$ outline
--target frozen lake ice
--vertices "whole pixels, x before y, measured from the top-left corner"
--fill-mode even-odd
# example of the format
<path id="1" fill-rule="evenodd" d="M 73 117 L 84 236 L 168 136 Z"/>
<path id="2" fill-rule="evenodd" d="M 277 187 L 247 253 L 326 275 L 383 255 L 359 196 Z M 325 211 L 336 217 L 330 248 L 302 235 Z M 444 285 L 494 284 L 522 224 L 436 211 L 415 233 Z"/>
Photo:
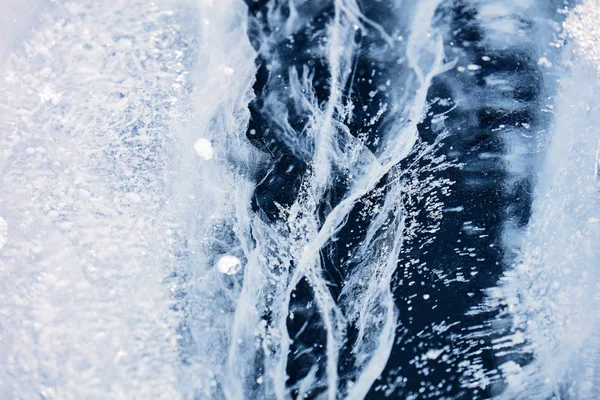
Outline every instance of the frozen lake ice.
<path id="1" fill-rule="evenodd" d="M 0 289 L 0 399 L 88 399 L 600 399 L 600 207 L 600 0 L 515 0 L 119 0 L 108 2 L 82 0 L 0 0 Z"/>

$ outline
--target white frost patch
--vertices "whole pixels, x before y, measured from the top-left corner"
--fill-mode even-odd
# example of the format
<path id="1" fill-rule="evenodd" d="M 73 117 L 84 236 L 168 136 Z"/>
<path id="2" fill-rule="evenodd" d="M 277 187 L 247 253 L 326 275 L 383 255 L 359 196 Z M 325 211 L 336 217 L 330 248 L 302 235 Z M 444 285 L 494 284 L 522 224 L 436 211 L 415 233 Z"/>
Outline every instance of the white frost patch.
<path id="1" fill-rule="evenodd" d="M 598 313 L 600 302 L 598 291 L 600 250 L 598 246 L 600 230 L 588 221 L 598 216 L 598 181 L 595 172 L 597 143 L 600 138 L 597 88 L 600 83 L 596 65 L 572 50 L 580 43 L 575 42 L 566 54 L 576 54 L 565 60 L 572 68 L 563 72 L 557 103 L 555 124 L 535 192 L 532 215 L 517 264 L 506 276 L 505 283 L 500 289 L 514 321 L 514 330 L 524 333 L 506 339 L 508 343 L 525 342 L 535 358 L 531 364 L 520 367 L 511 362 L 501 366 L 509 385 L 502 398 L 545 400 L 564 388 L 577 399 L 596 399 L 600 385 L 600 346 L 596 333 L 600 324 Z"/>
<path id="2" fill-rule="evenodd" d="M 8 225 L 6 221 L 1 217 L 0 218 L 0 250 L 3 248 L 7 241 L 8 237 Z"/>
<path id="3" fill-rule="evenodd" d="M 585 0 L 575 7 L 567 19 L 564 23 L 564 27 L 569 34 L 575 41 L 577 45 L 577 53 L 590 62 L 600 70 L 600 26 L 598 23 L 600 16 L 600 0 Z"/>
<path id="4" fill-rule="evenodd" d="M 126 196 L 128 200 L 134 203 L 138 203 L 141 201 L 141 197 L 138 193 L 134 192 L 128 192 Z"/>
<path id="5" fill-rule="evenodd" d="M 228 255 L 223 255 L 218 261 L 216 265 L 218 271 L 223 274 L 229 275 L 233 275 L 237 273 L 241 270 L 241 262 L 239 258 L 234 256 Z"/>
<path id="6" fill-rule="evenodd" d="M 211 142 L 207 139 L 203 138 L 197 140 L 194 144 L 194 148 L 197 153 L 201 158 L 205 160 L 209 160 L 213 158 L 214 152 Z"/>
<path id="7" fill-rule="evenodd" d="M 184 33 L 189 18 L 184 9 L 169 17 L 169 10 L 137 0 L 102 4 L 85 0 L 76 2 L 55 1 L 36 22 L 26 40 L 15 44 L 13 53 L 0 63 L 0 76 L 11 78 L 0 82 L 0 156 L 2 167 L 0 235 L 0 368 L 1 398 L 152 398 L 186 398 L 179 395 L 178 338 L 179 314 L 171 308 L 176 283 L 165 279 L 173 274 L 174 233 L 170 238 L 162 232 L 177 229 L 167 185 L 174 162 L 169 151 L 175 144 L 173 123 L 186 123 L 186 110 L 173 106 L 169 99 L 176 98 L 184 104 L 189 95 L 187 82 L 190 35 Z M 0 47 L 7 43 L 3 33 L 11 29 L 0 26 Z M 127 45 L 117 38 L 136 38 Z M 10 246 L 7 242 L 7 220 L 10 224 Z"/>

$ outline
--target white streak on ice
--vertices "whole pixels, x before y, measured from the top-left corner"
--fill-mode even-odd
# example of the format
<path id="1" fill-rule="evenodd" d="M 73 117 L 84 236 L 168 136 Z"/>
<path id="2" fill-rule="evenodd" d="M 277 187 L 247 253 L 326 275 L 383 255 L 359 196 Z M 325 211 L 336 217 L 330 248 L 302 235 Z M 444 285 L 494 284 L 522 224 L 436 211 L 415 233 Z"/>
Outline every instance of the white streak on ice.
<path id="1" fill-rule="evenodd" d="M 180 123 L 175 134 L 177 142 L 171 150 L 171 175 L 169 181 L 169 192 L 173 203 L 177 250 L 176 268 L 180 281 L 177 286 L 185 295 L 180 305 L 183 310 L 181 348 L 182 357 L 185 361 L 181 368 L 179 386 L 184 398 L 218 398 L 239 399 L 257 396 L 246 378 L 255 371 L 255 362 L 249 353 L 254 349 L 260 314 L 256 308 L 260 306 L 262 294 L 251 291 L 253 279 L 262 279 L 262 272 L 258 268 L 250 230 L 253 224 L 249 209 L 254 185 L 249 179 L 258 163 L 265 158 L 244 138 L 249 118 L 248 103 L 253 98 L 252 85 L 256 69 L 254 63 L 255 55 L 247 36 L 247 9 L 241 0 L 196 2 L 199 25 L 197 58 L 190 79 L 194 86 L 190 101 L 193 117 Z M 218 262 L 224 254 L 237 259 L 244 265 L 243 272 L 232 275 L 219 273 Z M 205 162 L 194 148 L 199 136 L 203 139 L 202 151 L 206 150 L 208 141 L 215 150 L 210 163 Z"/>

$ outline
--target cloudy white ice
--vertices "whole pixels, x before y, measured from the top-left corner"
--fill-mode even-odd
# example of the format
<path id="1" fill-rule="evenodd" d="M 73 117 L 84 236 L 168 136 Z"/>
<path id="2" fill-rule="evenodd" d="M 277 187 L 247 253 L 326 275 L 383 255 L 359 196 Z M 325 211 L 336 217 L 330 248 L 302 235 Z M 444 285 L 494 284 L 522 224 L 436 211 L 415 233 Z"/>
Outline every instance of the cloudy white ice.
<path id="1" fill-rule="evenodd" d="M 475 399 L 599 399 L 600 387 L 600 1 L 512 0 L 119 0 L 0 0 L 0 271 L 0 398 L 11 399 Z"/>

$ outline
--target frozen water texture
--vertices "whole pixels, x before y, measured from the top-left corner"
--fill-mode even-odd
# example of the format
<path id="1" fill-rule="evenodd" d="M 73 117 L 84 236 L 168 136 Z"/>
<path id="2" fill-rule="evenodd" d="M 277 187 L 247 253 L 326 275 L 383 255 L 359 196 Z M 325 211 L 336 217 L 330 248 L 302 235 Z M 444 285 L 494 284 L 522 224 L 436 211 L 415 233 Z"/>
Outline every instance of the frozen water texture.
<path id="1" fill-rule="evenodd" d="M 8 225 L 4 218 L 0 217 L 0 250 L 3 248 L 6 243 L 8 239 Z"/>
<path id="2" fill-rule="evenodd" d="M 177 317 L 165 279 L 172 271 L 172 221 L 165 182 L 169 172 L 167 153 L 169 138 L 168 122 L 181 114 L 173 99 L 185 100 L 186 71 L 184 64 L 189 45 L 183 29 L 168 21 L 175 17 L 167 10 L 143 2 L 47 2 L 32 30 L 2 65 L 0 89 L 3 95 L 0 101 L 1 213 L 11 232 L 0 256 L 1 293 L 0 298 L 0 396 L 4 398 L 82 398 L 99 397 L 122 398 L 162 396 L 177 397 Z"/>
<path id="3" fill-rule="evenodd" d="M 262 2 L 235 0 L 83 1 L 19 2 L 3 0 L 0 33 L 0 398 L 85 398 L 286 399 L 290 398 L 351 399 L 384 396 L 415 398 L 597 399 L 600 395 L 599 199 L 600 105 L 600 2 L 584 0 L 567 9 L 540 1 L 441 1 L 273 0 Z M 504 218 L 497 228 L 469 219 L 477 205 L 465 194 L 463 204 L 445 203 L 455 185 L 530 201 L 531 213 L 520 223 L 513 209 L 490 210 Z M 450 252 L 483 266 L 468 268 L 446 256 L 426 262 L 439 249 L 431 245 L 448 220 L 456 222 Z M 464 300 L 456 292 L 473 302 L 465 315 L 437 318 Z M 501 145 L 482 144 L 481 136 L 494 133 Z M 450 15 L 476 21 L 457 28 Z M 473 125 L 485 132 L 465 139 Z M 475 280 L 486 273 L 493 277 L 484 285 Z M 503 253 L 493 263 L 485 257 L 496 251 Z M 500 241 L 486 241 L 495 228 Z M 540 88 L 524 91 L 533 80 Z"/>

